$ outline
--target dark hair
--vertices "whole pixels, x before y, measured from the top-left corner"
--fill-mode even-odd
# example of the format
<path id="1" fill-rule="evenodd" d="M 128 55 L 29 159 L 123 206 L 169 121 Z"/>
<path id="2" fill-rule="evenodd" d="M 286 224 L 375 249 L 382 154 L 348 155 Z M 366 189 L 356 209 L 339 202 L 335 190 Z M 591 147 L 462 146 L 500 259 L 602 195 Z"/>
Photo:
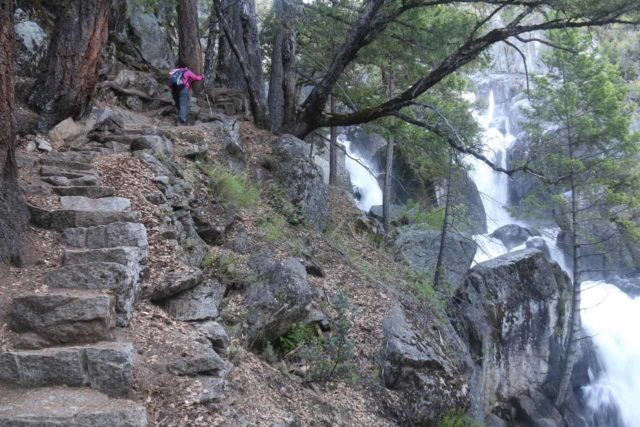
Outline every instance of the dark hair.
<path id="1" fill-rule="evenodd" d="M 188 64 L 184 61 L 179 59 L 176 62 L 176 68 L 188 68 Z"/>

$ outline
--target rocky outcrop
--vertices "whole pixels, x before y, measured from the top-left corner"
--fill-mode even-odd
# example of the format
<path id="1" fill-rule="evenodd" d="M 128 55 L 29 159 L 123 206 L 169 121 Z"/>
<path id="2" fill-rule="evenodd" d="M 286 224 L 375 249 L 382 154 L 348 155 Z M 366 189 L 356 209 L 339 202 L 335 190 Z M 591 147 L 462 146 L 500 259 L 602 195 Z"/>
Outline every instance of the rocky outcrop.
<path id="1" fill-rule="evenodd" d="M 520 405 L 542 405 L 540 398 L 537 403 L 530 402 L 557 370 L 561 351 L 566 338 L 571 297 L 571 284 L 568 277 L 557 264 L 548 262 L 540 251 L 527 249 L 510 253 L 475 266 L 466 277 L 463 286 L 452 301 L 456 329 L 467 345 L 475 366 L 472 384 L 472 394 L 475 398 L 474 407 L 477 416 L 485 416 L 511 406 L 510 399 L 519 399 Z"/>
<path id="2" fill-rule="evenodd" d="M 406 311 L 402 306 L 395 306 L 383 323 L 384 339 L 381 354 L 381 378 L 386 387 L 400 391 L 404 398 L 403 408 L 408 418 L 408 425 L 429 426 L 436 425 L 444 415 L 454 408 L 462 409 L 468 407 L 470 398 L 467 380 L 469 373 L 469 362 L 465 361 L 465 351 L 461 342 L 457 340 L 456 334 L 446 322 L 431 321 L 428 327 L 424 318 L 420 319 Z"/>
<path id="3" fill-rule="evenodd" d="M 385 243 L 387 247 L 393 254 L 396 260 L 404 262 L 415 271 L 426 274 L 433 275 L 436 266 L 440 244 L 440 231 L 426 229 L 416 225 L 411 225 L 395 229 L 387 237 Z M 455 233 L 449 233 L 445 245 L 443 266 L 444 266 L 446 282 L 456 290 L 461 284 L 463 276 L 471 266 L 476 250 L 476 244 L 471 238 Z"/>
<path id="4" fill-rule="evenodd" d="M 487 232 L 487 219 L 482 199 L 476 184 L 471 178 L 466 170 L 462 169 L 456 171 L 453 175 L 451 189 L 451 198 L 453 206 L 461 206 L 463 210 L 454 221 L 459 224 L 458 228 L 469 234 L 483 234 Z M 438 203 L 444 205 L 443 200 Z"/>
<path id="5" fill-rule="evenodd" d="M 146 63 L 156 68 L 165 69 L 172 67 L 175 59 L 174 55 L 168 43 L 168 39 L 167 32 L 161 24 L 156 16 L 150 13 L 145 13 L 142 7 L 135 6 L 128 20 L 128 25 L 125 32 L 118 35 L 124 52 L 130 55 L 137 60 L 141 60 Z M 123 46 L 128 42 L 130 46 Z"/>
<path id="6" fill-rule="evenodd" d="M 311 301 L 311 290 L 307 281 L 307 274 L 304 267 L 298 260 L 290 258 L 283 263 L 275 262 L 268 253 L 256 255 L 252 263 L 257 274 L 257 282 L 251 285 L 246 296 L 246 301 L 248 308 L 248 341 L 251 346 L 258 346 L 275 340 L 290 330 L 296 323 L 304 321 L 307 316 L 307 306 Z"/>
<path id="7" fill-rule="evenodd" d="M 304 142 L 290 135 L 285 135 L 273 141 L 273 171 L 274 175 L 286 194 L 297 209 L 304 223 L 309 225 L 320 231 L 325 231 L 329 221 L 329 215 L 328 192 L 321 173 L 317 166 L 308 159 L 308 147 Z"/>
<path id="8" fill-rule="evenodd" d="M 508 250 L 515 248 L 525 243 L 530 238 L 534 236 L 540 236 L 539 232 L 535 230 L 515 224 L 507 224 L 495 230 L 490 236 L 501 241 Z"/>
<path id="9" fill-rule="evenodd" d="M 184 291 L 165 301 L 164 305 L 167 310 L 174 318 L 184 321 L 200 321 L 218 318 L 218 307 L 226 289 L 221 284 L 216 281 L 205 281 L 190 289 Z"/>
<path id="10" fill-rule="evenodd" d="M 16 53 L 16 74 L 22 76 L 36 76 L 38 72 L 38 65 L 41 59 L 45 56 L 48 36 L 39 24 L 28 19 L 25 13 L 21 9 L 17 9 L 15 13 Z"/>

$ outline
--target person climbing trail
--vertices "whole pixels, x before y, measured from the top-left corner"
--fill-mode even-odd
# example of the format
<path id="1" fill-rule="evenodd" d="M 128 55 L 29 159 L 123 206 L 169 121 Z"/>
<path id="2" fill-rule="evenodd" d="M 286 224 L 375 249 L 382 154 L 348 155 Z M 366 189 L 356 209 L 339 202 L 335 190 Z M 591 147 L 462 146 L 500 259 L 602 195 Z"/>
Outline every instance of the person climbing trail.
<path id="1" fill-rule="evenodd" d="M 169 83 L 174 101 L 176 107 L 178 111 L 177 120 L 177 124 L 187 125 L 188 119 L 190 100 L 189 92 L 192 81 L 199 81 L 203 80 L 203 76 L 196 74 L 189 69 L 188 65 L 180 61 L 176 64 L 176 68 L 170 71 L 169 76 Z"/>

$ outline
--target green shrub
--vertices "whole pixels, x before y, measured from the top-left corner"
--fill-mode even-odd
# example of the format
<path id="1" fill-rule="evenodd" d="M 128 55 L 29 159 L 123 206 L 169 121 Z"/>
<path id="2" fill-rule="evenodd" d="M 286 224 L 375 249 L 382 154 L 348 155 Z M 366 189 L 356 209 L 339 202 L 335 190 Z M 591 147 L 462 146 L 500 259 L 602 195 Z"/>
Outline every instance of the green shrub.
<path id="1" fill-rule="evenodd" d="M 279 338 L 279 348 L 284 355 L 285 355 L 296 349 L 300 346 L 310 343 L 315 337 L 314 330 L 310 327 L 299 323 L 294 325 L 293 329 L 283 336 Z"/>
<path id="2" fill-rule="evenodd" d="M 438 207 L 428 210 L 424 208 L 417 202 L 412 200 L 407 203 L 405 208 L 402 212 L 402 216 L 406 218 L 408 222 L 418 224 L 431 229 L 441 229 L 444 221 L 444 207 Z"/>
<path id="3" fill-rule="evenodd" d="M 349 304 L 348 299 L 342 294 L 338 294 L 334 301 L 334 307 L 337 311 L 338 317 L 330 334 L 325 337 L 324 342 L 320 337 L 316 337 L 301 351 L 301 356 L 309 365 L 307 376 L 308 381 L 320 382 L 325 383 L 341 379 L 351 383 L 355 381 L 357 377 L 356 368 L 352 361 L 354 357 L 354 344 L 348 336 L 351 324 L 348 318 Z"/>
<path id="4" fill-rule="evenodd" d="M 482 424 L 472 418 L 462 411 L 457 410 L 445 415 L 438 424 L 438 427 L 482 427 Z"/>
<path id="5" fill-rule="evenodd" d="M 301 224 L 302 218 L 298 210 L 291 202 L 286 195 L 281 187 L 273 183 L 266 191 L 265 195 L 269 204 L 273 207 L 275 211 L 282 215 L 286 221 L 293 225 Z"/>
<path id="6" fill-rule="evenodd" d="M 278 215 L 271 215 L 264 218 L 259 219 L 256 224 L 262 235 L 264 239 L 271 242 L 281 240 L 283 236 L 283 231 L 286 222 L 282 216 Z"/>
<path id="7" fill-rule="evenodd" d="M 244 175 L 234 174 L 222 168 L 221 166 L 210 163 L 202 162 L 196 162 L 198 167 L 209 179 L 209 185 L 215 196 L 222 204 L 230 204 L 243 208 L 248 208 L 256 206 L 260 198 L 258 189 L 250 182 L 248 176 Z"/>

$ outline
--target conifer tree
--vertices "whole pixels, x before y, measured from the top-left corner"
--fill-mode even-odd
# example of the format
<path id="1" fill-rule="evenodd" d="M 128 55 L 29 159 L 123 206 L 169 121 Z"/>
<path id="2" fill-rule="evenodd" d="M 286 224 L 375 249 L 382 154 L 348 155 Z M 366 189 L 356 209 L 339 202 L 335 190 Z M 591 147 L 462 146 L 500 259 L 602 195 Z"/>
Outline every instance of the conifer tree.
<path id="1" fill-rule="evenodd" d="M 544 191 L 552 193 L 552 205 L 562 207 L 556 210 L 556 216 L 566 233 L 566 248 L 571 260 L 573 294 L 569 316 L 570 329 L 565 343 L 562 372 L 556 402 L 560 406 L 566 398 L 580 332 L 580 281 L 592 268 L 593 248 L 602 243 L 588 229 L 596 222 L 609 222 L 619 226 L 619 231 L 637 232 L 637 225 L 632 219 L 637 212 L 639 172 L 636 157 L 639 151 L 638 136 L 629 131 L 632 112 L 624 83 L 616 66 L 612 64 L 592 46 L 591 39 L 579 30 L 558 30 L 550 33 L 549 41 L 560 48 L 554 50 L 543 59 L 550 71 L 544 76 L 536 79 L 526 128 L 534 150 L 545 154 L 537 160 L 536 167 L 544 173 L 546 184 Z"/>

